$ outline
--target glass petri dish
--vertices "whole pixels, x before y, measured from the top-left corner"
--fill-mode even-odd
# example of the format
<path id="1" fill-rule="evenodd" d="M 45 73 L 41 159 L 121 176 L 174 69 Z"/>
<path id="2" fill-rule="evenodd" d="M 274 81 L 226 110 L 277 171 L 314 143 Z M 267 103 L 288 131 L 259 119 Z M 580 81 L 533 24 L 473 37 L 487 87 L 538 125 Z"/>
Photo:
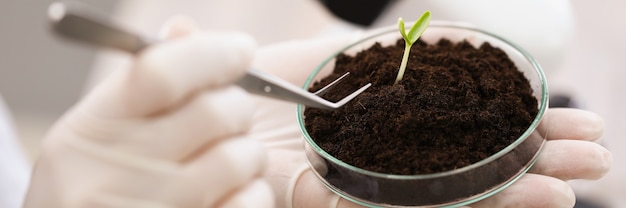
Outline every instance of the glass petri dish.
<path id="1" fill-rule="evenodd" d="M 491 33 L 462 24 L 433 22 L 421 37 L 421 40 L 431 44 L 445 37 L 453 42 L 467 41 L 476 47 L 485 42 L 503 50 L 530 82 L 534 95 L 538 102 L 539 111 L 531 124 L 521 136 L 504 149 L 474 164 L 461 168 L 440 173 L 416 175 L 396 175 L 369 171 L 348 164 L 330 155 L 317 145 L 305 129 L 304 112 L 305 106 L 297 105 L 297 117 L 302 134 L 305 140 L 305 152 L 310 166 L 317 177 L 328 189 L 348 200 L 369 207 L 455 207 L 470 204 L 495 194 L 512 184 L 530 169 L 535 162 L 545 140 L 536 130 L 548 106 L 548 91 L 545 76 L 540 66 L 531 55 L 515 44 Z M 336 56 L 341 53 L 353 55 L 368 48 L 377 42 L 384 46 L 393 44 L 401 37 L 397 27 L 383 29 L 347 46 L 333 54 L 314 69 L 304 84 L 305 89 L 332 72 Z"/>

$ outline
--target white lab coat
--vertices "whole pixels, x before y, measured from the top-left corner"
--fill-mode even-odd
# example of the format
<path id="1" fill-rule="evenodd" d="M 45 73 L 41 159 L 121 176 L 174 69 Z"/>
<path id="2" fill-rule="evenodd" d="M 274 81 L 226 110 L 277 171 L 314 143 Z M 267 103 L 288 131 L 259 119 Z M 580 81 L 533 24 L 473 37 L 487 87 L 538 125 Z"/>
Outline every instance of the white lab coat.
<path id="1" fill-rule="evenodd" d="M 0 97 L 0 208 L 17 208 L 21 207 L 23 199 L 27 189 L 30 176 L 30 164 L 14 130 L 9 111 L 4 103 L 1 94 Z"/>

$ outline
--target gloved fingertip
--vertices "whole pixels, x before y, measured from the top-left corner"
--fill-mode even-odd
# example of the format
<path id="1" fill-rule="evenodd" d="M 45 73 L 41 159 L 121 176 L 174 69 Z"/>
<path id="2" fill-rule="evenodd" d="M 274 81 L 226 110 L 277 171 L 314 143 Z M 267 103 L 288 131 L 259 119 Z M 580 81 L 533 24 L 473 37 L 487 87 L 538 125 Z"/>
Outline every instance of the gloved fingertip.
<path id="1" fill-rule="evenodd" d="M 599 156 L 600 154 L 601 159 L 599 159 L 598 164 L 597 173 L 595 177 L 592 177 L 592 179 L 599 179 L 605 176 L 609 171 L 613 163 L 613 156 L 612 152 L 600 145 L 597 145 L 596 147 L 598 154 Z"/>
<path id="2" fill-rule="evenodd" d="M 586 116 L 588 119 L 589 123 L 590 124 L 585 126 L 587 131 L 589 135 L 596 139 L 601 137 L 604 132 L 605 128 L 605 122 L 603 118 L 599 115 L 595 113 L 589 111 L 585 111 Z"/>
<path id="3" fill-rule="evenodd" d="M 552 185 L 554 190 L 559 192 L 562 194 L 558 194 L 555 196 L 562 196 L 560 197 L 555 197 L 555 201 L 554 205 L 558 205 L 554 207 L 574 207 L 576 201 L 576 197 L 574 192 L 572 188 L 566 183 L 553 183 Z"/>
<path id="4" fill-rule="evenodd" d="M 538 129 L 548 140 L 555 139 L 568 139 L 581 140 L 594 141 L 600 138 L 604 132 L 605 124 L 603 119 L 597 114 L 586 110 L 567 108 L 552 108 L 547 111 Z"/>
<path id="5" fill-rule="evenodd" d="M 254 140 L 242 138 L 243 139 L 235 139 L 226 141 L 219 144 L 216 153 L 219 158 L 223 160 L 224 168 L 228 170 L 233 180 L 241 182 L 249 180 L 260 175 L 266 166 L 267 154 L 265 148 L 261 142 Z"/>
<path id="6" fill-rule="evenodd" d="M 195 33 L 190 39 L 195 43 L 194 47 L 198 49 L 191 59 L 198 63 L 203 63 L 206 67 L 199 69 L 204 71 L 208 77 L 212 78 L 213 86 L 223 86 L 231 83 L 243 76 L 248 69 L 257 47 L 256 40 L 251 36 L 245 33 L 237 32 L 203 32 Z"/>
<path id="7" fill-rule="evenodd" d="M 250 35 L 245 33 L 237 32 L 228 32 L 230 33 L 219 34 L 222 35 L 228 36 L 228 38 L 225 38 L 225 45 L 228 45 L 236 48 L 241 52 L 241 56 L 245 57 L 246 63 L 250 63 L 258 46 L 256 40 Z"/>
<path id="8" fill-rule="evenodd" d="M 204 106 L 204 116 L 221 121 L 219 125 L 221 129 L 213 131 L 216 132 L 223 131 L 225 135 L 229 135 L 248 131 L 252 125 L 252 118 L 256 109 L 256 105 L 253 99 L 242 89 L 234 86 L 213 91 L 202 96 Z"/>
<path id="9" fill-rule="evenodd" d="M 170 40 L 186 36 L 198 30 L 197 23 L 191 18 L 187 16 L 182 15 L 178 15 L 169 18 L 161 27 L 159 33 L 158 37 L 162 40 Z"/>
<path id="10" fill-rule="evenodd" d="M 270 208 L 275 207 L 274 197 L 271 186 L 265 181 L 261 179 L 257 179 L 241 189 L 233 195 L 224 203 L 219 206 L 221 208 L 238 208 L 247 207 Z"/>
<path id="11" fill-rule="evenodd" d="M 134 89 L 134 93 L 129 97 L 136 97 L 136 99 L 132 98 L 133 102 L 144 102 L 141 100 L 158 101 L 159 105 L 150 108 L 165 108 L 175 105 L 185 99 L 203 90 L 216 89 L 233 83 L 244 75 L 248 68 L 257 44 L 252 37 L 241 33 L 209 32 L 196 32 L 187 36 L 173 40 L 160 43 L 148 48 L 139 55 L 129 81 Z M 150 111 L 158 111 L 158 109 L 150 109 Z"/>

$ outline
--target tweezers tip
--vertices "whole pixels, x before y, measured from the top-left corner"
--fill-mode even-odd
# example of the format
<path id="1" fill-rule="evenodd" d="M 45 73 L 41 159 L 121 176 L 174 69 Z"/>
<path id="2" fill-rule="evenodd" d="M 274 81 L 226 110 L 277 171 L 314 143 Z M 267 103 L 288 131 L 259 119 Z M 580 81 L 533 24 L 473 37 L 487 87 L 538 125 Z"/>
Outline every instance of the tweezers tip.
<path id="1" fill-rule="evenodd" d="M 337 101 L 338 106 L 341 106 L 345 104 L 355 98 L 367 89 L 373 84 L 369 83 L 368 83 L 349 95 L 344 98 L 338 102 Z"/>

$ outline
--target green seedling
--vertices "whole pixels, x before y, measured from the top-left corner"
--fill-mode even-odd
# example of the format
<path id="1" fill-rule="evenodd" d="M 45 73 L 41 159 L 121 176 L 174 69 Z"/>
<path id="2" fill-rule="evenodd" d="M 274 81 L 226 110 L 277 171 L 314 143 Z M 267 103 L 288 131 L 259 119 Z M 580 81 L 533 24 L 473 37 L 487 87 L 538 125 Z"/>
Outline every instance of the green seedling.
<path id="1" fill-rule="evenodd" d="M 399 70 L 394 84 L 397 84 L 403 77 L 407 64 L 411 47 L 418 39 L 423 33 L 429 25 L 431 16 L 430 11 L 425 11 L 422 15 L 412 26 L 407 33 L 404 20 L 401 18 L 398 19 L 398 24 L 400 32 L 402 36 L 405 41 L 405 47 L 404 52 Z"/>

